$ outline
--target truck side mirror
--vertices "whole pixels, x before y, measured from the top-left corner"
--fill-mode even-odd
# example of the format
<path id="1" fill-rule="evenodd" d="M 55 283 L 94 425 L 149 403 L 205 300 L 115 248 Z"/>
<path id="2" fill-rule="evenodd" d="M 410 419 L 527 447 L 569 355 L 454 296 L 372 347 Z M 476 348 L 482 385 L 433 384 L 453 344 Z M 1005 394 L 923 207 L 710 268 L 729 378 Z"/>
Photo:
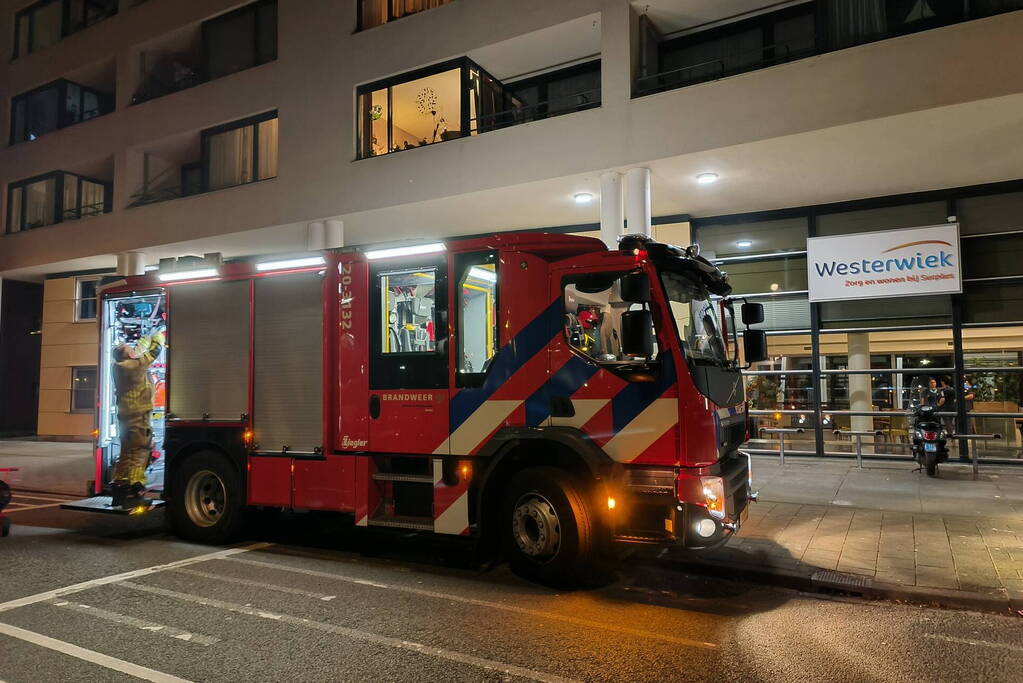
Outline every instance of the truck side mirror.
<path id="1" fill-rule="evenodd" d="M 747 303 L 742 303 L 741 310 L 741 319 L 743 324 L 747 326 L 762 323 L 764 320 L 764 308 L 762 304 L 758 303 Z"/>
<path id="2" fill-rule="evenodd" d="M 750 364 L 762 361 L 768 359 L 767 337 L 765 332 L 761 330 L 754 330 L 746 329 L 743 334 L 743 338 L 744 354 L 746 363 Z"/>
<path id="3" fill-rule="evenodd" d="M 653 357 L 653 327 L 652 316 L 649 310 L 637 310 L 624 312 L 621 319 L 622 329 L 622 351 L 625 355 L 649 358 Z"/>
<path id="4" fill-rule="evenodd" d="M 620 294 L 623 301 L 631 303 L 648 303 L 651 299 L 651 288 L 649 278 L 646 273 L 629 273 L 620 278 Z"/>

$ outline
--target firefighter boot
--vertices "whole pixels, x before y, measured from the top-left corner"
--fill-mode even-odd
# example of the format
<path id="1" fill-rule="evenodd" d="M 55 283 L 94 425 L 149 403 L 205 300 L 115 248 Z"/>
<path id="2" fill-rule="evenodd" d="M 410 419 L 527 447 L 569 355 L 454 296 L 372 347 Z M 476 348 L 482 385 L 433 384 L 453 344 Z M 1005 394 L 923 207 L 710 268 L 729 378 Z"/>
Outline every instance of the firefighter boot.
<path id="1" fill-rule="evenodd" d="M 110 485 L 110 490 L 112 499 L 111 506 L 115 508 L 121 508 L 125 507 L 126 500 L 132 488 L 128 481 L 123 479 L 114 480 Z"/>

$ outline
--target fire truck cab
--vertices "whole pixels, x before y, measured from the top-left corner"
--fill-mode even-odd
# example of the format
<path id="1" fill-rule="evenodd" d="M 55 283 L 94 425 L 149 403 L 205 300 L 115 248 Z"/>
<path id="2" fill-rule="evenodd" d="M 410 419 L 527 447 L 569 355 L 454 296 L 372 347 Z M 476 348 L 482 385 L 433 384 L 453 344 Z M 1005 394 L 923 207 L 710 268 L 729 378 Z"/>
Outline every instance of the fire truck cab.
<path id="1" fill-rule="evenodd" d="M 350 514 L 355 524 L 479 537 L 496 543 L 519 573 L 543 582 L 571 583 L 619 543 L 675 544 L 697 549 L 719 545 L 739 528 L 751 495 L 749 459 L 738 451 L 748 432 L 737 350 L 727 339 L 737 340 L 726 276 L 697 252 L 630 236 L 614 251 L 595 239 L 557 234 L 509 233 L 480 238 L 379 249 L 346 248 L 307 258 L 231 264 L 128 278 L 101 291 L 101 373 L 97 451 L 97 494 L 106 481 L 119 449 L 115 393 L 110 377 L 111 351 L 159 329 L 166 331 L 167 347 L 150 372 L 157 389 L 153 416 L 154 452 L 149 485 L 162 494 L 174 529 L 185 538 L 216 543 L 230 539 L 253 508 L 325 510 Z M 747 329 L 743 337 L 747 363 L 766 356 L 763 332 Z M 744 304 L 744 323 L 762 321 L 762 308 Z"/>

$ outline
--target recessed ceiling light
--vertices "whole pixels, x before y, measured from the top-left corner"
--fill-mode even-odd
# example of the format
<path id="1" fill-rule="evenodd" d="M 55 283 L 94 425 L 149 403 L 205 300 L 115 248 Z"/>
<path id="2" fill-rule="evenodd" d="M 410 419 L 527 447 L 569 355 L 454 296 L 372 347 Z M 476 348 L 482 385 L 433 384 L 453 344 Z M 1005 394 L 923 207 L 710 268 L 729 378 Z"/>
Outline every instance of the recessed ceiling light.
<path id="1" fill-rule="evenodd" d="M 696 175 L 696 179 L 699 184 L 710 184 L 716 182 L 719 177 L 717 173 L 709 172 L 704 172 Z"/>
<path id="2" fill-rule="evenodd" d="M 739 240 L 735 242 L 735 246 L 739 248 L 747 248 L 753 245 L 753 240 Z"/>
<path id="3" fill-rule="evenodd" d="M 580 192 L 573 195 L 574 201 L 579 204 L 586 204 L 592 201 L 594 197 L 592 193 L 584 192 Z"/>

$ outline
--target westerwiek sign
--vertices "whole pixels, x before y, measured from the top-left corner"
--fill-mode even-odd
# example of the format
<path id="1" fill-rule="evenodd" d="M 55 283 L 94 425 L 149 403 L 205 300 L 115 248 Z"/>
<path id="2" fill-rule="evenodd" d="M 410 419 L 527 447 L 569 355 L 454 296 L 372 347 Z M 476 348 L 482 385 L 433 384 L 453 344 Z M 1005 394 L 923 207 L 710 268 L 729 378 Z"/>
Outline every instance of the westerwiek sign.
<path id="1" fill-rule="evenodd" d="M 807 258 L 809 301 L 813 302 L 886 297 L 958 293 L 962 291 L 958 224 L 951 223 L 925 227 L 872 232 L 807 239 Z"/>

